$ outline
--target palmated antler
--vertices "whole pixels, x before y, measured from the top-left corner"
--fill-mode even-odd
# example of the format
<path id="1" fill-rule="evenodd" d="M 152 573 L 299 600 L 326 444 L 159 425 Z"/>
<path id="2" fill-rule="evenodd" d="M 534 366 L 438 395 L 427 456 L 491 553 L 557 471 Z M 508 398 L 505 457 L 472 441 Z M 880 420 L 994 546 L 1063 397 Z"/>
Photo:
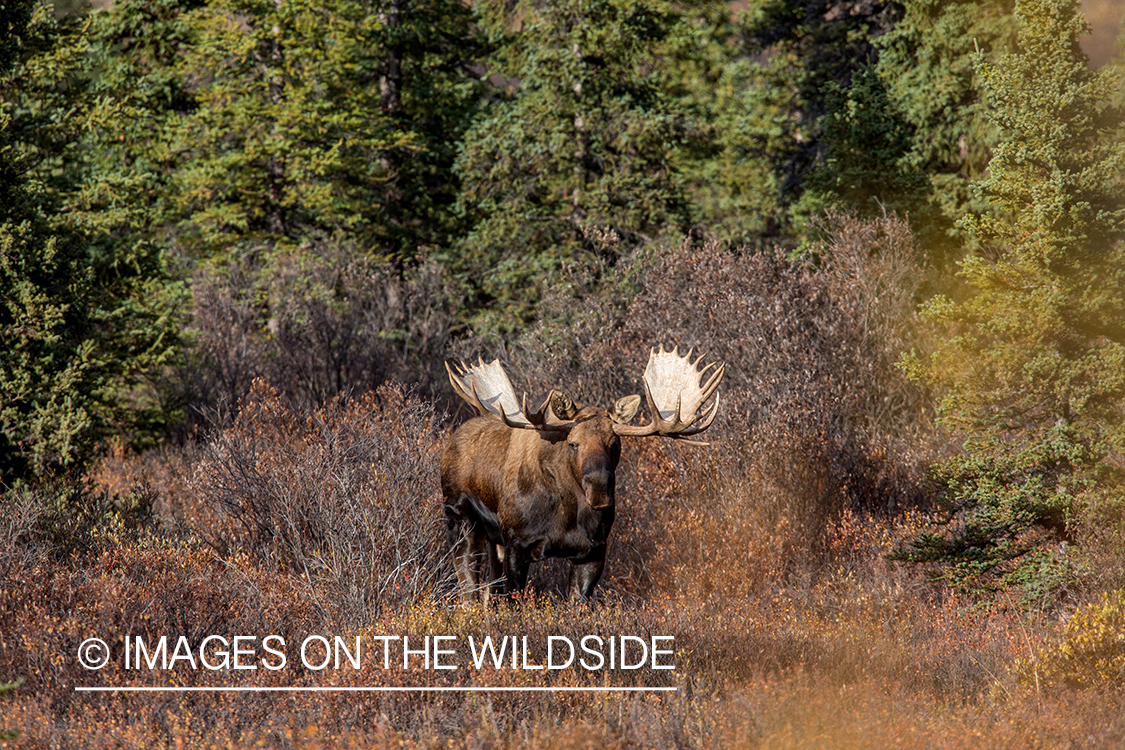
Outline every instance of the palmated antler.
<path id="1" fill-rule="evenodd" d="M 513 428 L 552 431 L 567 431 L 575 425 L 573 418 L 578 412 L 572 400 L 560 391 L 553 390 L 537 411 L 529 412 L 526 406 L 526 393 L 522 401 L 517 401 L 511 382 L 497 359 L 486 365 L 481 358 L 477 365 L 468 366 L 463 363 L 451 366 L 447 361 L 446 367 L 451 383 L 456 393 L 483 416 L 497 417 L 506 425 Z"/>
<path id="2" fill-rule="evenodd" d="M 661 344 L 660 351 L 652 350 L 644 375 L 645 394 L 652 421 L 647 425 L 636 426 L 623 424 L 614 424 L 613 429 L 620 436 L 645 436 L 656 435 L 681 438 L 697 434 L 708 428 L 717 414 L 719 401 L 717 388 L 725 372 L 725 364 L 714 362 L 699 368 L 703 355 L 692 361 L 693 349 L 681 357 L 677 348 L 666 352 Z M 715 399 L 707 410 L 700 410 L 713 394 Z"/>

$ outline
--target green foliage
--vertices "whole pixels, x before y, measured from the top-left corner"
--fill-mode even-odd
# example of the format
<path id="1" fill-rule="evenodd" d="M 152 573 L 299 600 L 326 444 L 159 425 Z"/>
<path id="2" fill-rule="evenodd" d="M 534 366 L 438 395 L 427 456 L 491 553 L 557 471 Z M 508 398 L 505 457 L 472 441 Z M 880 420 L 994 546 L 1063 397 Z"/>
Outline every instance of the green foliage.
<path id="1" fill-rule="evenodd" d="M 170 157 L 178 166 L 171 180 L 170 208 L 204 256 L 226 252 L 232 242 L 293 240 L 313 234 L 350 238 L 361 246 L 398 257 L 411 257 L 420 245 L 445 241 L 452 226 L 448 208 L 454 192 L 447 173 L 455 143 L 471 113 L 477 90 L 464 68 L 474 47 L 459 48 L 453 40 L 471 42 L 464 5 L 443 0 L 406 5 L 400 1 L 372 4 L 350 0 L 276 3 L 253 0 L 217 0 L 191 12 L 186 20 L 193 40 L 176 57 L 175 68 L 185 82 L 195 108 L 176 120 L 168 133 Z"/>
<path id="2" fill-rule="evenodd" d="M 494 61 L 508 81 L 507 94 L 498 98 L 466 135 L 456 167 L 462 181 L 460 209 L 476 219 L 475 227 L 458 246 L 451 262 L 487 309 L 481 320 L 488 327 L 508 330 L 533 314 L 535 303 L 557 278 L 557 272 L 566 262 L 588 262 L 596 256 L 596 243 L 586 239 L 590 227 L 614 231 L 629 248 L 666 230 L 684 230 L 690 215 L 676 156 L 692 139 L 691 120 L 673 95 L 673 72 L 661 54 L 678 34 L 685 33 L 685 17 L 672 5 L 652 0 L 571 0 L 540 6 L 522 5 L 525 27 L 503 37 Z"/>
<path id="3" fill-rule="evenodd" d="M 782 242 L 781 230 L 785 221 L 781 187 L 786 177 L 773 168 L 767 156 L 775 147 L 787 125 L 786 117 L 778 111 L 779 89 L 761 85 L 761 77 L 766 75 L 754 61 L 745 59 L 730 59 L 711 79 L 702 81 L 694 88 L 693 95 L 710 94 L 703 102 L 705 114 L 699 118 L 705 125 L 704 147 L 686 167 L 694 217 L 711 232 L 738 244 L 755 245 L 764 237 L 770 242 Z"/>
<path id="4" fill-rule="evenodd" d="M 910 142 L 910 130 L 894 108 L 882 79 L 871 66 L 857 70 L 846 88 L 833 81 L 826 82 L 823 89 L 825 112 L 820 123 L 827 146 L 821 164 L 809 173 L 805 183 L 807 191 L 797 210 L 806 214 L 820 214 L 827 208 L 846 208 L 865 216 L 876 216 L 887 211 L 906 215 L 919 213 L 928 187 L 924 174 L 906 159 Z"/>
<path id="5" fill-rule="evenodd" d="M 728 66 L 721 86 L 733 94 L 731 109 L 718 109 L 722 155 L 716 177 L 728 195 L 756 196 L 757 226 L 772 234 L 807 234 L 810 220 L 826 209 L 843 210 L 872 218 L 890 210 L 908 217 L 922 244 L 942 265 L 965 237 L 955 224 L 969 209 L 981 210 L 985 203 L 973 199 L 968 184 L 982 175 L 998 133 L 986 116 L 971 55 L 978 49 L 989 55 L 1009 47 L 1014 31 L 1011 3 L 1006 0 L 984 3 L 928 0 L 850 4 L 765 0 L 750 5 L 741 27 L 745 50 Z"/>
<path id="6" fill-rule="evenodd" d="M 458 187 L 450 172 L 458 138 L 471 121 L 481 86 L 470 66 L 477 51 L 469 9 L 457 2 L 315 3 L 201 2 L 197 0 L 134 0 L 83 16 L 55 16 L 42 6 L 30 31 L 22 35 L 18 65 L 4 83 L 3 115 L 7 130 L 0 184 L 7 186 L 3 202 L 0 340 L 11 354 L 0 366 L 4 436 L 0 469 L 6 481 L 81 465 L 109 433 L 137 445 L 148 443 L 177 418 L 183 395 L 162 381 L 182 360 L 186 281 L 200 257 L 223 266 L 282 247 L 349 247 L 356 256 L 409 260 L 424 246 L 447 242 L 459 225 L 451 209 Z"/>
<path id="7" fill-rule="evenodd" d="M 26 35 L 34 4 L 29 0 L 23 0 L 18 2 L 5 2 L 0 8 L 0 76 L 7 75 L 16 62 L 22 45 L 22 37 Z M 12 152 L 8 131 L 11 125 L 10 115 L 5 107 L 0 106 L 0 221 L 8 220 L 17 213 L 19 204 L 23 201 L 23 192 L 20 188 L 18 175 Z"/>
<path id="8" fill-rule="evenodd" d="M 162 275 L 156 267 L 106 266 L 73 237 L 47 233 L 31 220 L 0 225 L 0 347 L 6 353 L 0 365 L 0 423 L 5 440 L 0 445 L 0 472 L 6 482 L 68 466 L 82 466 L 100 439 L 113 433 L 142 442 L 161 430 L 169 416 L 161 404 L 145 393 L 143 386 L 175 357 L 177 334 L 175 311 L 162 287 Z"/>
<path id="9" fill-rule="evenodd" d="M 151 243 L 188 257 L 229 261 L 233 244 L 252 247 L 326 236 L 349 240 L 369 253 L 410 259 L 420 246 L 446 242 L 458 225 L 451 208 L 457 189 L 450 172 L 457 139 L 471 120 L 481 86 L 468 68 L 477 54 L 468 8 L 452 1 L 371 3 L 349 0 L 334 3 L 204 2 L 197 0 L 131 0 L 91 14 L 80 23 L 71 17 L 53 23 L 57 29 L 30 61 L 39 67 L 21 101 L 29 107 L 61 110 L 64 96 L 72 111 L 66 118 L 43 121 L 20 137 L 46 157 L 38 171 L 55 180 L 60 172 L 68 180 L 57 187 L 60 202 L 83 231 L 113 234 L 115 244 Z M 67 140 L 74 127 L 47 142 L 59 123 L 80 123 L 81 138 Z"/>
<path id="10" fill-rule="evenodd" d="M 83 100 L 84 112 L 81 156 L 84 166 L 83 181 L 69 196 L 69 209 L 88 233 L 104 235 L 114 245 L 167 245 L 173 208 L 170 184 L 177 165 L 169 144 L 169 132 L 195 106 L 184 76 L 174 65 L 193 40 L 188 13 L 202 4 L 197 0 L 152 0 L 148 2 L 116 2 L 110 11 L 90 13 L 80 37 L 85 67 L 98 73 L 89 79 Z"/>
<path id="11" fill-rule="evenodd" d="M 22 684 L 23 680 L 22 678 L 13 682 L 7 683 L 0 683 L 0 698 L 11 692 L 13 692 Z M 20 732 L 12 730 L 0 730 L 0 741 L 9 741 L 17 739 Z"/>
<path id="12" fill-rule="evenodd" d="M 18 177 L 20 198 L 0 206 L 0 211 L 7 210 L 5 218 L 18 220 L 45 208 L 45 217 L 52 218 L 65 208 L 64 197 L 79 180 L 82 157 L 76 140 L 82 111 L 86 105 L 82 73 L 83 51 L 78 20 L 74 18 L 55 19 L 48 6 L 37 6 L 21 42 L 21 56 L 2 80 L 4 99 L 2 103 L 6 129 L 4 160 Z"/>
<path id="13" fill-rule="evenodd" d="M 970 1 L 908 0 L 903 3 L 903 16 L 894 27 L 874 41 L 880 53 L 876 69 L 898 114 L 908 131 L 903 163 L 927 176 L 930 185 L 923 221 L 912 222 L 933 256 L 954 252 L 967 239 L 972 240 L 956 223 L 968 212 L 986 212 L 988 204 L 970 188 L 973 182 L 982 178 L 999 135 L 980 92 L 980 81 L 973 55 L 982 54 L 988 59 L 1012 48 L 1016 28 L 1011 0 Z"/>
<path id="14" fill-rule="evenodd" d="M 777 206 L 777 190 L 767 186 L 773 176 L 767 163 L 752 150 L 760 102 L 755 99 L 758 67 L 743 56 L 743 45 L 738 42 L 738 26 L 726 2 L 701 2 L 683 6 L 684 17 L 660 52 L 674 102 L 689 116 L 692 136 L 677 152 L 675 164 L 684 176 L 691 219 L 694 227 L 705 227 L 709 234 L 740 244 L 755 244 L 775 226 L 773 219 Z"/>
<path id="15" fill-rule="evenodd" d="M 746 152 L 768 164 L 773 176 L 761 187 L 775 192 L 778 203 L 774 219 L 780 227 L 803 227 L 810 218 L 831 207 L 874 217 L 886 209 L 909 214 L 925 198 L 925 180 L 906 159 L 911 135 L 887 92 L 885 82 L 875 73 L 880 54 L 874 40 L 892 29 L 900 16 L 901 6 L 890 1 L 845 5 L 820 0 L 803 1 L 769 0 L 751 5 L 743 29 L 748 52 L 763 61 L 749 68 L 751 88 L 746 97 Z"/>
<path id="16" fill-rule="evenodd" d="M 86 110 L 82 107 L 81 42 L 74 19 L 56 21 L 41 6 L 27 32 L 23 58 L 0 83 L 5 129 L 0 135 L 6 173 L 18 176 L 5 185 L 0 218 L 0 350 L 6 352 L 0 363 L 0 475 L 6 484 L 68 468 L 81 468 L 100 439 L 113 433 L 142 444 L 176 417 L 146 387 L 175 357 L 179 335 L 177 287 L 169 286 L 163 258 L 152 246 L 118 243 L 82 224 L 67 210 L 69 197 L 83 179 L 85 166 L 80 145 Z"/>
<path id="17" fill-rule="evenodd" d="M 948 489 L 954 512 L 947 532 L 925 536 L 903 555 L 909 560 L 942 562 L 950 579 L 970 587 L 996 580 L 1026 580 L 1027 553 L 1053 540 L 1071 538 L 1077 513 L 1095 498 L 1121 496 L 1122 476 L 1113 456 L 1125 448 L 1125 243 L 1125 187 L 1119 179 L 1125 164 L 1125 145 L 1120 138 L 1121 112 L 1109 103 L 1118 83 L 1111 74 L 1090 71 L 1076 43 L 1087 27 L 1071 0 L 1029 0 L 1016 6 L 1020 25 L 1018 50 L 993 61 L 977 58 L 994 123 L 1004 134 L 981 187 L 998 212 L 969 218 L 965 224 L 989 251 L 966 258 L 960 273 L 974 293 L 962 303 L 938 296 L 926 306 L 927 317 L 951 329 L 930 363 L 907 361 L 915 376 L 940 389 L 939 416 L 948 428 L 965 436 L 965 454 L 941 464 L 936 472 Z"/>
<path id="18" fill-rule="evenodd" d="M 25 1 L 5 2 L 0 8 L 0 72 L 6 72 L 15 62 L 19 54 L 22 38 L 31 19 L 34 3 Z"/>

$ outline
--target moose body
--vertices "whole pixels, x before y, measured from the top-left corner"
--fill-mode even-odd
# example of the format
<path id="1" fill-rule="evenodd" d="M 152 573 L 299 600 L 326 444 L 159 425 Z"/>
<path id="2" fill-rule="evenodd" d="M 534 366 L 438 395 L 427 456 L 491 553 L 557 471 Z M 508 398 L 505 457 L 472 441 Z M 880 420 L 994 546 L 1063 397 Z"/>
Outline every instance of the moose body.
<path id="1" fill-rule="evenodd" d="M 519 590 L 525 587 L 530 563 L 549 557 L 567 558 L 573 565 L 570 595 L 589 599 L 602 573 L 609 534 L 615 517 L 615 472 L 620 455 L 620 439 L 613 433 L 609 416 L 603 411 L 588 406 L 577 415 L 577 424 L 570 433 L 532 431 L 509 427 L 493 419 L 479 416 L 457 429 L 443 455 L 441 473 L 449 541 L 458 562 L 458 578 L 464 590 L 485 587 L 492 592 Z"/>
<path id="2" fill-rule="evenodd" d="M 642 402 L 638 395 L 623 397 L 608 411 L 593 406 L 577 407 L 568 396 L 553 390 L 538 411 L 530 412 L 516 400 L 511 384 L 498 362 L 454 369 L 447 366 L 453 389 L 482 415 L 458 427 L 442 455 L 441 478 L 448 535 L 463 599 L 522 590 L 526 585 L 531 562 L 550 557 L 567 558 L 573 565 L 569 587 L 571 598 L 589 599 L 603 572 L 609 535 L 615 518 L 615 473 L 620 458 L 621 436 L 660 436 L 681 438 L 701 432 L 711 424 L 719 408 L 716 389 L 725 368 L 713 363 L 699 370 L 699 360 L 662 349 L 652 352 L 645 374 L 645 391 L 651 418 L 649 425 L 630 425 Z M 708 409 L 701 408 L 714 393 L 716 397 Z"/>

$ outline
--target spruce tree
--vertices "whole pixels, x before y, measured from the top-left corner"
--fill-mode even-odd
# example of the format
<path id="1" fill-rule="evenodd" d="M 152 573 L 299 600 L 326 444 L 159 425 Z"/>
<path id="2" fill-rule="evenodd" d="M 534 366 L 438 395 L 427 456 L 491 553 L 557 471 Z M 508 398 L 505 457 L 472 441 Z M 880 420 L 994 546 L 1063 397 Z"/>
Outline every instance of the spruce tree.
<path id="1" fill-rule="evenodd" d="M 174 62 L 194 105 L 168 129 L 170 159 L 178 166 L 171 180 L 171 209 L 199 255 L 224 254 L 234 243 L 248 246 L 298 242 L 311 236 L 351 241 L 368 253 L 409 261 L 421 246 L 446 243 L 457 225 L 451 210 L 457 185 L 450 172 L 456 143 L 473 116 L 480 84 L 470 70 L 476 48 L 467 7 L 451 0 L 325 1 L 213 0 L 185 18 L 193 39 Z"/>
<path id="2" fill-rule="evenodd" d="M 912 212 L 923 206 L 927 188 L 924 174 L 907 160 L 912 133 L 888 93 L 886 83 L 877 73 L 879 54 L 878 40 L 893 29 L 903 13 L 898 2 L 835 2 L 831 0 L 769 0 L 751 4 L 742 31 L 747 53 L 757 59 L 744 67 L 743 79 L 747 85 L 739 126 L 741 146 L 731 142 L 740 161 L 767 163 L 772 177 L 760 187 L 775 193 L 774 223 L 787 232 L 801 232 L 807 221 L 829 207 L 875 216 L 886 210 Z"/>
<path id="3" fill-rule="evenodd" d="M 56 20 L 40 5 L 32 22 L 20 33 L 19 55 L 12 68 L 0 75 L 0 169 L 5 177 L 0 183 L 0 373 L 0 482 L 9 487 L 21 480 L 40 480 L 60 471 L 81 471 L 101 440 L 112 434 L 137 443 L 153 440 L 173 417 L 148 385 L 177 356 L 180 332 L 175 290 L 169 288 L 162 257 L 151 247 L 118 246 L 75 222 L 67 207 L 67 196 L 83 179 L 84 163 L 79 157 L 86 106 L 79 25 L 70 20 Z"/>
<path id="4" fill-rule="evenodd" d="M 904 0 L 901 21 L 874 42 L 880 52 L 876 72 L 885 85 L 888 99 L 908 135 L 901 161 L 916 172 L 926 175 L 929 184 L 924 209 L 912 216 L 912 225 L 929 254 L 943 269 L 962 256 L 962 245 L 969 237 L 959 222 L 967 213 L 988 210 L 972 183 L 982 179 L 999 136 L 982 95 L 977 64 L 1010 50 L 1015 37 L 1014 1 L 940 0 Z"/>
<path id="5" fill-rule="evenodd" d="M 991 117 L 1002 138 L 980 187 L 997 211 L 970 218 L 965 224 L 984 249 L 963 261 L 961 274 L 972 293 L 961 302 L 938 296 L 925 307 L 929 319 L 948 326 L 949 334 L 929 363 L 909 362 L 915 375 L 938 388 L 940 421 L 965 439 L 964 453 L 935 467 L 948 491 L 951 511 L 944 531 L 924 535 L 902 554 L 907 560 L 940 562 L 948 578 L 966 587 L 1024 581 L 1036 592 L 1069 575 L 1056 543 L 1082 539 L 1081 521 L 1090 507 L 1122 507 L 1121 467 L 1114 459 L 1125 447 L 1125 186 L 1121 181 L 1125 160 L 1121 110 L 1111 103 L 1119 82 L 1112 73 L 1091 71 L 1077 43 L 1087 29 L 1075 0 L 1022 0 L 1015 9 L 1019 25 L 1017 50 L 992 61 L 977 59 Z"/>
<path id="6" fill-rule="evenodd" d="M 462 183 L 459 208 L 475 220 L 475 227 L 455 249 L 451 262 L 475 294 L 479 322 L 500 330 L 516 327 L 534 315 L 535 304 L 565 263 L 592 259 L 606 246 L 586 239 L 590 228 L 616 233 L 626 250 L 667 230 L 684 230 L 690 216 L 677 156 L 692 138 L 690 117 L 676 97 L 668 58 L 660 54 L 682 29 L 683 15 L 671 4 L 653 0 L 566 0 L 542 5 L 526 4 L 520 30 L 504 32 L 502 19 L 490 21 L 500 38 L 493 64 L 508 86 L 465 137 L 456 168 Z"/>

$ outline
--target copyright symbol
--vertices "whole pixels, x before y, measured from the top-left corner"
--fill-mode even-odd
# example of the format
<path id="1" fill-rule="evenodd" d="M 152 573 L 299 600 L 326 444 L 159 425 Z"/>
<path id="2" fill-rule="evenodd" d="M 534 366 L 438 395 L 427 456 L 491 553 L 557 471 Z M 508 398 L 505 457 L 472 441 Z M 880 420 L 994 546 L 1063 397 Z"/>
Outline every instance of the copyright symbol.
<path id="1" fill-rule="evenodd" d="M 96 670 L 102 668 L 108 663 L 110 656 L 110 650 L 106 643 L 102 640 L 98 638 L 89 638 L 82 642 L 78 649 L 77 655 L 79 663 L 85 668 L 89 670 Z"/>

